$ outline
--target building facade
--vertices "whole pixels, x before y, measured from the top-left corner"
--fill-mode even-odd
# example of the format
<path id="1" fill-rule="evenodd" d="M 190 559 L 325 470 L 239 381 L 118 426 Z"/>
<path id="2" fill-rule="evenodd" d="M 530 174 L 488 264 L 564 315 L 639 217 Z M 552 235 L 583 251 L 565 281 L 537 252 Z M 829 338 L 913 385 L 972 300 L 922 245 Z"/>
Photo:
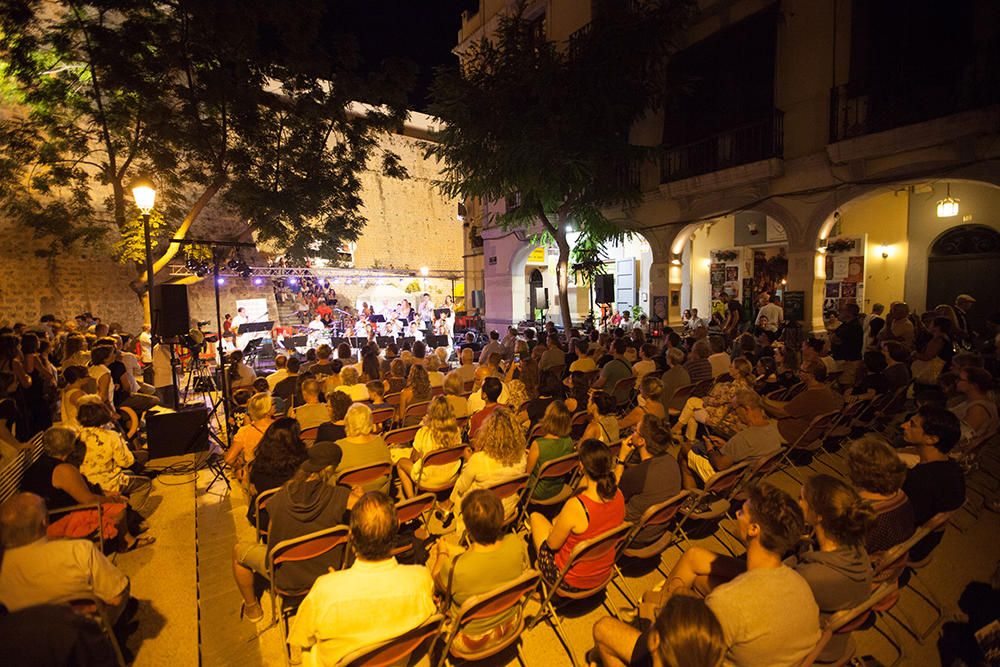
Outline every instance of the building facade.
<path id="1" fill-rule="evenodd" d="M 986 289 L 981 277 L 1000 271 L 1000 80 L 1000 5 L 986 0 L 957 0 L 944 6 L 931 0 L 705 0 L 682 34 L 668 69 L 668 96 L 663 110 L 632 129 L 633 143 L 662 146 L 661 159 L 636 166 L 644 194 L 641 205 L 608 214 L 636 235 L 633 247 L 608 250 L 608 270 L 615 275 L 615 304 L 620 308 L 636 306 L 676 323 L 686 307 L 709 313 L 723 290 L 752 305 L 763 292 L 785 294 L 788 307 L 810 328 L 821 328 L 824 311 L 853 300 L 867 312 L 873 304 L 906 301 L 917 312 L 948 302 L 961 292 L 975 295 L 979 317 L 1000 309 L 994 289 Z M 554 267 L 546 262 L 533 269 L 526 258 L 541 258 L 524 236 L 500 234 L 482 231 L 487 324 L 495 327 L 531 316 L 532 278 L 555 293 Z M 547 37 L 569 48 L 575 34 L 587 27 L 599 3 L 543 0 L 528 3 L 526 14 Z M 494 29 L 498 15 L 513 8 L 514 2 L 483 0 L 477 13 L 463 15 L 457 54 Z M 580 285 L 569 291 L 574 320 L 587 312 L 589 286 Z"/>

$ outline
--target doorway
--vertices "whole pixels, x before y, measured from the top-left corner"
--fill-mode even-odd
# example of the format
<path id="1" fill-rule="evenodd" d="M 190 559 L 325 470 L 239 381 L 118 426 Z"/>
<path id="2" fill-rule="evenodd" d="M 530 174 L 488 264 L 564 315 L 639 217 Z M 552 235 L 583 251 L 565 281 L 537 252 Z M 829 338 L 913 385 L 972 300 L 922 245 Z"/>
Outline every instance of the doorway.
<path id="1" fill-rule="evenodd" d="M 537 311 L 547 309 L 547 303 L 544 303 L 543 278 L 542 273 L 537 269 L 533 269 L 529 275 L 529 311 L 528 315 L 530 320 L 535 321 L 538 319 L 539 312 Z"/>
<path id="2" fill-rule="evenodd" d="M 988 277 L 997 275 L 1000 270 L 1000 232 L 982 225 L 962 225 L 946 231 L 933 242 L 928 260 L 926 309 L 931 309 L 940 304 L 952 305 L 959 294 L 969 294 L 977 300 L 967 317 L 971 329 L 979 331 L 985 331 L 985 320 L 988 315 L 1000 310 L 1000 292 L 989 286 L 993 283 Z"/>

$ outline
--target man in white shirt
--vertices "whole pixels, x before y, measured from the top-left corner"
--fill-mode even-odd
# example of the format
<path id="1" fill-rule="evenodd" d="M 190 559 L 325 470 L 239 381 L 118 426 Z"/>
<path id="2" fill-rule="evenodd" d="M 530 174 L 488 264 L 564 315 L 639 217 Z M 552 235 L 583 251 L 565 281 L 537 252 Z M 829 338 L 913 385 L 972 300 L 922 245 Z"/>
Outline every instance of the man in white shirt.
<path id="1" fill-rule="evenodd" d="M 148 364 L 152 363 L 152 338 L 149 325 L 143 325 L 139 337 L 141 360 L 143 364 Z"/>
<path id="2" fill-rule="evenodd" d="M 176 410 L 177 404 L 176 388 L 173 365 L 170 353 L 169 344 L 158 343 L 153 348 L 152 355 L 153 383 L 155 394 L 160 400 L 161 405 Z"/>
<path id="3" fill-rule="evenodd" d="M 278 355 L 274 358 L 276 370 L 268 375 L 266 379 L 268 383 L 269 390 L 273 392 L 275 387 L 280 381 L 286 377 L 288 373 L 286 365 L 287 363 L 287 357 L 283 355 Z"/>
<path id="4" fill-rule="evenodd" d="M 499 341 L 499 334 L 495 329 L 489 332 L 489 341 L 482 349 L 479 357 L 481 362 L 486 362 L 493 353 L 500 354 L 502 358 L 504 350 Z"/>
<path id="5" fill-rule="evenodd" d="M 475 381 L 476 376 L 476 366 L 474 362 L 475 351 L 471 348 L 463 348 L 460 353 L 460 366 L 455 371 L 465 384 Z"/>
<path id="6" fill-rule="evenodd" d="M 720 336 L 712 336 L 709 341 L 712 352 L 708 359 L 712 366 L 713 379 L 728 372 L 731 362 L 731 357 L 725 350 L 725 340 Z"/>
<path id="7" fill-rule="evenodd" d="M 755 326 L 764 329 L 773 333 L 778 331 L 780 325 L 784 322 L 783 313 L 783 309 L 780 304 L 780 298 L 775 295 L 770 297 L 769 302 L 759 310 L 755 322 Z"/>
<path id="8" fill-rule="evenodd" d="M 384 493 L 374 491 L 365 494 L 351 511 L 350 525 L 352 542 L 357 558 L 349 569 L 327 573 L 319 577 L 300 606 L 288 636 L 288 644 L 302 649 L 302 664 L 306 667 L 334 664 L 354 650 L 398 636 L 418 626 L 435 613 L 433 581 L 427 568 L 419 565 L 400 565 L 391 554 L 399 525 L 392 500 Z"/>
<path id="9" fill-rule="evenodd" d="M 46 531 L 48 523 L 45 503 L 41 497 L 31 493 L 19 493 L 7 500 L 0 508 L 0 531 L 5 552 L 0 570 L 0 603 L 12 613 L 28 607 L 56 602 L 77 594 L 93 595 L 107 605 L 111 622 L 118 618 L 130 598 L 128 578 L 109 561 L 91 541 L 74 539 L 47 540 Z"/>
<path id="10" fill-rule="evenodd" d="M 692 333 L 700 327 L 707 327 L 707 321 L 703 318 L 699 317 L 697 308 L 691 308 L 691 317 L 687 324 L 687 330 Z"/>

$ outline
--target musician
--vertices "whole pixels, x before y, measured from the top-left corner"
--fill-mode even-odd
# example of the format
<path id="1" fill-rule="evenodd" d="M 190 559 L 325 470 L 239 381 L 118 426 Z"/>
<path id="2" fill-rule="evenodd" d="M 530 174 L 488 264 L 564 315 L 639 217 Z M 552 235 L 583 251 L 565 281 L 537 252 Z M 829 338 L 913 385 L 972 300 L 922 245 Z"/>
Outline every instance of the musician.
<path id="1" fill-rule="evenodd" d="M 409 301 L 404 299 L 398 313 L 397 318 L 404 326 L 407 326 L 413 318 L 414 314 Z"/>
<path id="2" fill-rule="evenodd" d="M 456 315 L 455 314 L 455 306 L 451 295 L 446 295 L 443 305 L 441 307 L 449 310 L 446 316 L 447 330 L 444 335 L 448 336 L 450 342 L 454 337 L 454 328 Z"/>
<path id="3" fill-rule="evenodd" d="M 309 323 L 308 328 L 313 331 L 322 331 L 326 329 L 326 325 L 321 318 L 318 313 L 317 313 Z"/>
<path id="4" fill-rule="evenodd" d="M 448 335 L 448 324 L 445 316 L 442 312 L 434 322 L 433 327 L 434 334 L 439 336 L 444 335 Z"/>
<path id="5" fill-rule="evenodd" d="M 238 307 L 236 316 L 231 321 L 230 331 L 232 335 L 232 341 L 236 349 L 242 350 L 248 340 L 248 336 L 240 331 L 241 327 L 249 322 L 249 318 L 247 317 L 245 308 Z"/>
<path id="6" fill-rule="evenodd" d="M 416 340 L 420 341 L 424 340 L 424 332 L 420 328 L 418 321 L 415 320 L 410 322 L 406 332 L 406 336 L 412 337 Z"/>
<path id="7" fill-rule="evenodd" d="M 429 330 L 432 328 L 434 306 L 429 294 L 425 292 L 422 295 L 418 310 L 419 318 L 423 324 L 423 328 Z"/>

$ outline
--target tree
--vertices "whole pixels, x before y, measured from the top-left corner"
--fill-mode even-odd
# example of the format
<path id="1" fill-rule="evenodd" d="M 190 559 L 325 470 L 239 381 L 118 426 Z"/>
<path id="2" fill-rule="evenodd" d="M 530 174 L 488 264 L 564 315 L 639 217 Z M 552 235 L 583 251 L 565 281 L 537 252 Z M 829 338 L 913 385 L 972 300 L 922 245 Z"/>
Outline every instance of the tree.
<path id="1" fill-rule="evenodd" d="M 558 249 L 557 282 L 563 326 L 572 326 L 567 294 L 570 247 L 567 235 L 570 222 L 580 231 L 580 242 L 593 248 L 622 237 L 625 232 L 603 214 L 609 207 L 636 204 L 642 196 L 633 168 L 654 155 L 654 149 L 630 144 L 628 135 L 633 125 L 661 104 L 665 81 L 665 63 L 671 37 L 690 13 L 689 2 L 669 0 L 622 1 L 595 2 L 596 15 L 588 27 L 578 32 L 567 44 L 555 44 L 540 37 L 539 23 L 523 17 L 523 3 L 512 13 L 500 16 L 496 32 L 473 45 L 457 67 L 439 69 L 432 86 L 430 112 L 445 123 L 426 152 L 443 163 L 440 187 L 449 196 L 509 202 L 505 213 L 492 215 L 488 222 L 507 230 L 518 228 L 537 230 L 537 240 L 555 243 Z"/>
<path id="2" fill-rule="evenodd" d="M 163 3 L 150 0 L 6 0 L 0 3 L 0 90 L 11 113 L 0 124 L 0 203 L 3 211 L 63 248 L 117 233 L 119 258 L 136 268 L 132 289 L 142 298 L 145 293 L 141 224 L 128 187 L 139 174 L 152 174 L 158 184 L 155 273 L 163 269 L 180 248 L 166 240 L 184 237 L 211 202 L 218 199 L 249 224 L 259 241 L 272 243 L 293 257 L 337 257 L 341 242 L 356 240 L 365 222 L 360 213 L 360 172 L 375 160 L 388 176 L 406 176 L 395 155 L 378 147 L 379 134 L 399 126 L 406 115 L 405 95 L 414 71 L 394 61 L 372 77 L 361 75 L 357 41 L 349 35 L 326 35 L 319 32 L 325 4 L 319 0 L 280 4 L 264 0 L 171 0 Z M 357 113 L 357 101 L 370 103 L 365 113 Z"/>

